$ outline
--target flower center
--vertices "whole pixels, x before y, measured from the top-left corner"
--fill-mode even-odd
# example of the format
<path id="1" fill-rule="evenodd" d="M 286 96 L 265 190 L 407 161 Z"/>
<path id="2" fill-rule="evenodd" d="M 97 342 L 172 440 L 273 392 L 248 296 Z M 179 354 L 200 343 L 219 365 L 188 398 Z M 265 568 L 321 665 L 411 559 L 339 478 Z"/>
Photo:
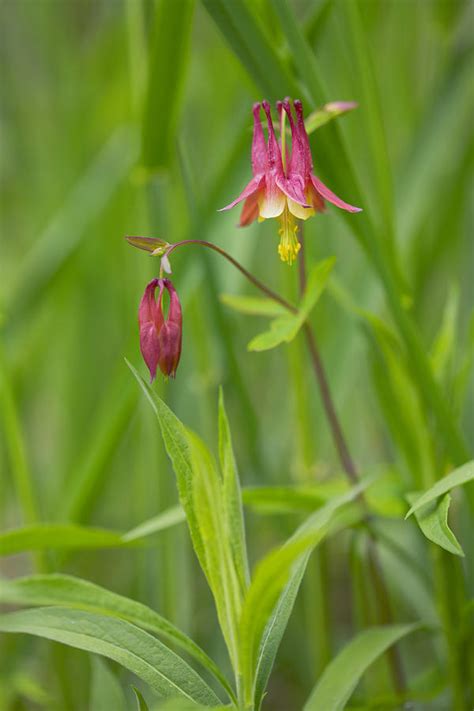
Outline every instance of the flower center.
<path id="1" fill-rule="evenodd" d="M 285 208 L 279 217 L 280 225 L 279 233 L 280 237 L 280 243 L 278 247 L 278 252 L 281 259 L 291 265 L 295 260 L 301 247 L 300 243 L 298 242 L 297 235 L 298 226 L 296 222 L 295 218 L 289 210 L 287 204 L 285 204 Z"/>

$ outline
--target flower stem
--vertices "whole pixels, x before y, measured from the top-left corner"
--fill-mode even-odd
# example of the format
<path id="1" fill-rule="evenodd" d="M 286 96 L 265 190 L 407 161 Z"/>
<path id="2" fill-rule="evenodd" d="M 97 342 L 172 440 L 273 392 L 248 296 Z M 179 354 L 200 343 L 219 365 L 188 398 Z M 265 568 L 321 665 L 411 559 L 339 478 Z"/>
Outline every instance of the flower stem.
<path id="1" fill-rule="evenodd" d="M 173 244 L 167 249 L 163 256 L 168 257 L 177 247 L 194 244 L 204 246 L 220 254 L 236 268 L 257 288 L 261 291 L 269 298 L 275 301 L 281 305 L 286 309 L 293 313 L 297 313 L 297 308 L 271 289 L 258 279 L 246 269 L 226 251 L 214 244 L 203 240 L 184 240 Z"/>
<path id="2" fill-rule="evenodd" d="M 330 426 L 332 435 L 341 463 L 348 478 L 354 484 L 359 481 L 359 476 L 354 462 L 351 456 L 332 398 L 328 381 L 312 327 L 307 321 L 304 328 L 311 360 L 318 384 L 327 418 Z M 370 546 L 369 555 L 373 581 L 379 603 L 381 622 L 388 625 L 392 620 L 392 615 L 389 595 L 373 533 L 368 525 L 368 530 Z M 387 651 L 395 692 L 402 694 L 406 685 L 401 660 L 396 647 L 392 647 Z M 300 294 L 304 292 L 306 285 L 306 268 L 304 234 L 302 222 L 300 223 L 299 236 L 301 247 L 299 262 L 299 282 Z M 365 497 L 361 493 L 358 500 L 367 508 Z M 365 522 L 369 525 L 368 510 Z"/>

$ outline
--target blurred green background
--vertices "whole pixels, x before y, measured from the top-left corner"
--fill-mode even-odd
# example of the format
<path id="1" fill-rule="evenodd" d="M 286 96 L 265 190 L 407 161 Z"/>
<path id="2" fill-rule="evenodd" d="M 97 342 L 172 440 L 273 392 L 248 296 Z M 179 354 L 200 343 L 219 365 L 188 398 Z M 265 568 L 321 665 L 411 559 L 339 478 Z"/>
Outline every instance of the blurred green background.
<path id="1" fill-rule="evenodd" d="M 145 374 L 138 347 L 137 308 L 146 283 L 157 273 L 159 263 L 126 245 L 124 234 L 140 234 L 174 241 L 191 238 L 214 240 L 279 292 L 293 297 L 297 292 L 297 269 L 279 263 L 275 220 L 237 230 L 238 212 L 216 213 L 235 196 L 250 178 L 251 102 L 300 94 L 307 113 L 330 100 L 356 100 L 359 108 L 311 136 L 316 172 L 344 199 L 361 206 L 399 278 L 405 306 L 415 320 L 425 350 L 433 355 L 438 377 L 467 437 L 474 431 L 473 394 L 466 368 L 472 348 L 473 250 L 472 3 L 455 0 L 297 0 L 286 5 L 316 60 L 317 80 L 282 16 L 280 2 L 233 0 L 227 7 L 245 6 L 258 34 L 243 29 L 240 41 L 225 33 L 214 2 L 127 0 L 2 0 L 0 5 L 1 253 L 1 520 L 3 529 L 38 520 L 71 521 L 127 530 L 176 502 L 175 484 L 153 416 L 124 362 L 125 356 Z M 213 444 L 216 436 L 217 385 L 223 384 L 243 485 L 321 482 L 341 474 L 302 341 L 262 354 L 248 353 L 245 345 L 266 323 L 232 312 L 218 300 L 221 293 L 254 294 L 242 277 L 215 254 L 191 247 L 173 255 L 173 278 L 184 305 L 184 351 L 176 380 L 155 386 L 181 419 Z M 386 359 L 366 324 L 347 305 L 348 300 L 392 323 L 380 276 L 373 267 L 363 222 L 359 236 L 344 216 L 333 207 L 306 225 L 308 261 L 337 255 L 335 284 L 312 315 L 339 414 L 361 472 L 393 470 L 400 481 L 419 481 L 411 468 L 422 456 L 422 439 L 442 462 L 431 413 L 420 404 L 417 383 L 403 372 L 388 382 Z M 66 557 L 48 556 L 47 569 L 71 572 L 148 603 L 190 632 L 212 656 L 224 657 L 212 605 L 183 527 L 164 532 L 150 551 L 80 552 Z M 321 553 L 283 643 L 270 691 L 268 709 L 299 709 L 330 649 L 339 646 L 354 623 L 347 566 L 348 542 L 344 538 Z M 2 683 L 5 708 L 89 709 L 88 655 L 31 639 L 8 639 L 3 645 L 5 662 Z M 248 515 L 249 547 L 253 560 L 293 529 L 295 517 Z M 25 574 L 35 568 L 32 556 L 2 559 L 2 575 Z M 332 582 L 326 609 L 314 604 L 322 569 Z M 329 631 L 326 649 L 311 633 L 301 642 L 309 620 Z M 411 603 L 395 588 L 395 608 L 402 618 Z M 431 653 L 425 648 L 413 663 L 421 669 Z M 36 687 L 28 690 L 25 677 L 48 691 L 45 701 Z M 403 413 L 405 432 L 393 412 Z"/>

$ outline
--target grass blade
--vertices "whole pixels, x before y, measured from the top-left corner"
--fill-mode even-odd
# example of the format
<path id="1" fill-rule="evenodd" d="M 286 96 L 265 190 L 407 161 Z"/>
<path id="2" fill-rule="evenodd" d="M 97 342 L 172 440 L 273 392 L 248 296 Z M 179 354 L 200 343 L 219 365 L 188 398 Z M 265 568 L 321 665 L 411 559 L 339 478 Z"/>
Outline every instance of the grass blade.
<path id="1" fill-rule="evenodd" d="M 154 23 L 154 33 L 148 69 L 148 83 L 143 120 L 142 153 L 142 163 L 150 172 L 167 168 L 175 149 L 177 126 L 181 106 L 185 73 L 189 62 L 189 53 L 194 7 L 194 0 L 180 0 L 174 3 L 167 0 L 157 0 Z"/>

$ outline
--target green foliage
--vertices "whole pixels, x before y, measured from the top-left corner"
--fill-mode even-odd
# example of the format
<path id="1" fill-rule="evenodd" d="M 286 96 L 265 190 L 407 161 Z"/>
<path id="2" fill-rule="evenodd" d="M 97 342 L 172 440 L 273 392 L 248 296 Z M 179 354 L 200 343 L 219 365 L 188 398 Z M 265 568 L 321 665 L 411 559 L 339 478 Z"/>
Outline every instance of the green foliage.
<path id="1" fill-rule="evenodd" d="M 0 616 L 0 630 L 4 632 L 32 634 L 104 656 L 117 662 L 135 674 L 149 685 L 151 689 L 164 696 L 178 696 L 210 705 L 218 704 L 218 699 L 208 685 L 176 654 L 146 632 L 125 621 L 88 612 L 59 607 L 57 608 L 40 608 L 9 613 Z"/>
<path id="2" fill-rule="evenodd" d="M 329 711 L 340 711 L 344 708 L 351 694 L 357 685 L 366 669 L 390 646 L 400 639 L 416 630 L 418 625 L 397 625 L 392 627 L 368 629 L 362 632 L 349 643 L 344 648 L 333 660 L 324 672 L 304 706 L 304 711 L 318 711 L 322 709 Z"/>
<path id="3" fill-rule="evenodd" d="M 470 461 L 451 472 L 439 480 L 431 487 L 421 495 L 417 497 L 416 501 L 411 507 L 406 516 L 407 518 L 425 505 L 445 494 L 456 487 L 464 485 L 474 480 L 474 461 Z"/>
<path id="4" fill-rule="evenodd" d="M 309 276 L 307 285 L 296 314 L 289 314 L 279 317 L 271 322 L 270 330 L 254 337 L 248 345 L 248 351 L 259 351 L 268 350 L 277 346 L 284 342 L 290 343 L 296 336 L 309 316 L 325 288 L 335 262 L 334 258 L 329 258 L 314 266 Z"/>
<path id="5" fill-rule="evenodd" d="M 420 528 L 426 537 L 446 550 L 456 555 L 464 556 L 463 551 L 454 534 L 449 527 L 448 522 L 448 514 L 451 498 L 449 494 L 445 494 L 439 503 L 430 502 L 420 509 L 414 511 L 416 520 Z M 412 504 L 418 498 L 415 493 L 407 497 Z"/>

